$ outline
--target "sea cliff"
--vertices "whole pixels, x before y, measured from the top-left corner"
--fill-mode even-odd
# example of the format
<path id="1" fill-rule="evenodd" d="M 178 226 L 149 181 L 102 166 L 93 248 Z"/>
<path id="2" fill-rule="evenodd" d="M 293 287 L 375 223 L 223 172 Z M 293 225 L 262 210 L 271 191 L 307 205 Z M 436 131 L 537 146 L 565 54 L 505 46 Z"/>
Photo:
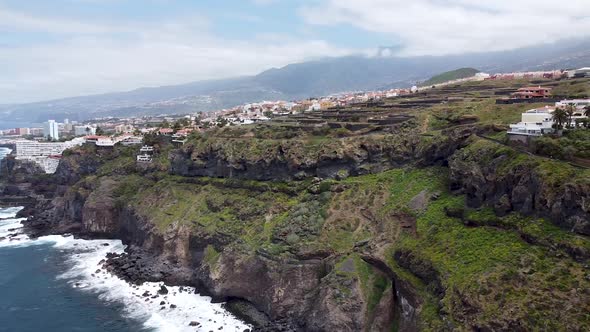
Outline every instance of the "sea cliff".
<path id="1" fill-rule="evenodd" d="M 456 330 L 503 331 L 546 329 L 557 330 L 583 330 L 589 327 L 590 283 L 587 267 L 590 245 L 588 234 L 589 206 L 587 172 L 567 169 L 565 162 L 547 167 L 546 162 L 477 137 L 491 128 L 476 125 L 462 126 L 423 136 L 414 130 L 340 138 L 308 137 L 257 139 L 242 134 L 228 137 L 228 132 L 194 136 L 182 147 L 175 147 L 163 140 L 155 142 L 156 155 L 151 166 L 135 164 L 133 147 L 101 151 L 89 145 L 67 152 L 54 176 L 37 178 L 34 186 L 17 172 L 5 174 L 3 188 L 6 197 L 16 187 L 35 199 L 22 211 L 30 235 L 73 233 L 80 237 L 119 238 L 130 247 L 125 255 L 111 255 L 106 267 L 129 282 L 164 281 L 171 284 L 196 286 L 255 324 L 259 330 L 312 331 L 381 331 Z"/>

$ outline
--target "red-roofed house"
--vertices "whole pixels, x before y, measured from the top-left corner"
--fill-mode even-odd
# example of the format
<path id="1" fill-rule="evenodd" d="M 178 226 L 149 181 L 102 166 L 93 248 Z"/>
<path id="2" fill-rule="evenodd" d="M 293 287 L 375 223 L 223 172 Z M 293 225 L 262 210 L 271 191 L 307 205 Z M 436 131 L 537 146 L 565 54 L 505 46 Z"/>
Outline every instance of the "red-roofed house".
<path id="1" fill-rule="evenodd" d="M 173 133 L 174 132 L 173 129 L 169 128 L 162 128 L 157 132 L 161 135 L 171 136 Z"/>
<path id="2" fill-rule="evenodd" d="M 540 87 L 529 87 L 521 88 L 516 92 L 511 95 L 513 99 L 520 99 L 543 98 L 548 98 L 551 94 L 551 88 L 543 87 L 538 86 Z"/>

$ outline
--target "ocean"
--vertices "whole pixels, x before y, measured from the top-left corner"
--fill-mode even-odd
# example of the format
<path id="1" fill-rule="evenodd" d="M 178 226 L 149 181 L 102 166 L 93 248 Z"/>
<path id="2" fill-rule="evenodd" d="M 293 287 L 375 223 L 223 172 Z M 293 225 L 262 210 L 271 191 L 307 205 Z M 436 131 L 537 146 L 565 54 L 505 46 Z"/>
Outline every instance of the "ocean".
<path id="1" fill-rule="evenodd" d="M 4 157 L 12 152 L 12 150 L 7 148 L 1 147 L 0 148 L 0 167 L 1 165 Z"/>
<path id="2" fill-rule="evenodd" d="M 118 240 L 82 240 L 61 236 L 48 236 L 33 240 L 20 232 L 22 219 L 14 219 L 20 208 L 0 208 L 0 332 L 58 332 L 69 331 L 92 332 L 121 332 L 152 331 L 156 332 L 213 331 L 242 331 L 252 328 L 234 317 L 219 304 L 212 303 L 210 298 L 196 294 L 192 288 L 185 287 L 182 293 L 179 287 L 168 287 L 169 294 L 155 298 L 141 296 L 147 291 L 155 295 L 163 283 L 149 283 L 136 287 L 100 269 L 99 262 L 110 252 L 122 252 L 126 247 Z M 189 326 L 191 322 L 198 322 L 198 326 Z"/>

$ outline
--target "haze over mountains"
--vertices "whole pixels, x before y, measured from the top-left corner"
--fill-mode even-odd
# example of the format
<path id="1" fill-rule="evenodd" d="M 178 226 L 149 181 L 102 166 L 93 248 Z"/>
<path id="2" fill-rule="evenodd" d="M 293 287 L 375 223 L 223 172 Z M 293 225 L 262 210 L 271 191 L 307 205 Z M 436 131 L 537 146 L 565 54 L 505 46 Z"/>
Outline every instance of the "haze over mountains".
<path id="1" fill-rule="evenodd" d="M 501 52 L 485 52 L 472 54 L 445 56 L 399 57 L 374 57 L 356 56 L 329 58 L 290 65 L 276 69 L 271 69 L 254 76 L 212 81 L 201 81 L 179 85 L 137 89 L 132 91 L 70 98 L 26 104 L 0 106 L 0 123 L 5 127 L 10 127 L 14 124 L 43 122 L 49 119 L 62 120 L 66 118 L 79 121 L 98 117 L 184 113 L 201 111 L 205 112 L 263 100 L 287 100 L 300 99 L 340 92 L 405 87 L 427 79 L 438 73 L 463 67 L 473 67 L 485 72 L 502 72 L 582 67 L 590 65 L 590 40 L 570 40 L 557 43 Z"/>

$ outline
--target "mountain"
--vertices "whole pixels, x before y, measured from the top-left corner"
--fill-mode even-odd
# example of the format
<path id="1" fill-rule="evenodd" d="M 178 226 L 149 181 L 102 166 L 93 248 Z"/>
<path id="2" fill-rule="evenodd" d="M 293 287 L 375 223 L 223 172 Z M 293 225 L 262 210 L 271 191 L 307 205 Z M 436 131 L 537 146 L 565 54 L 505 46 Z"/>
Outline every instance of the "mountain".
<path id="1" fill-rule="evenodd" d="M 422 86 L 428 86 L 442 83 L 459 79 L 471 77 L 480 72 L 479 70 L 472 68 L 461 68 L 456 70 L 445 72 L 432 77 L 428 80 L 420 84 Z"/>
<path id="2" fill-rule="evenodd" d="M 347 91 L 382 89 L 408 86 L 427 79 L 436 74 L 458 68 L 473 67 L 485 72 L 504 72 L 522 70 L 538 70 L 587 66 L 590 62 L 590 40 L 568 40 L 556 43 L 500 52 L 488 52 L 443 56 L 397 57 L 374 57 L 354 56 L 330 58 L 288 65 L 282 68 L 274 68 L 256 75 L 223 80 L 203 81 L 179 85 L 137 89 L 132 91 L 70 98 L 26 104 L 0 106 L 0 122 L 5 127 L 12 123 L 41 122 L 50 118 L 60 120 L 67 118 L 81 120 L 104 116 L 150 115 L 216 110 L 254 101 L 283 99 L 290 100 Z"/>

